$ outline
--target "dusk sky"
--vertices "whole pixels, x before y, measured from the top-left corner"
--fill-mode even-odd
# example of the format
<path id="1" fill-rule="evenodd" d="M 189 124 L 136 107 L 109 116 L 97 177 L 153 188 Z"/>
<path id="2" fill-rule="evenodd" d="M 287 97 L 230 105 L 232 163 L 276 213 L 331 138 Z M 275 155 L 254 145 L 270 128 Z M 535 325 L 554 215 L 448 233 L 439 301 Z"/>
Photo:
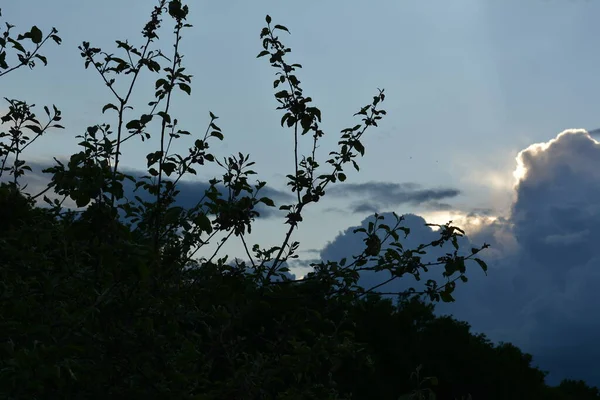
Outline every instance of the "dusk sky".
<path id="1" fill-rule="evenodd" d="M 210 111 L 217 115 L 226 140 L 212 148 L 215 155 L 223 156 L 240 151 L 252 155 L 260 179 L 266 180 L 276 203 L 285 202 L 285 175 L 293 172 L 293 132 L 280 127 L 272 86 L 275 72 L 266 59 L 255 59 L 262 49 L 259 37 L 266 13 L 293 33 L 279 36 L 292 50 L 289 60 L 304 65 L 298 72 L 304 91 L 322 111 L 324 136 L 317 155 L 324 162 L 328 152 L 335 149 L 340 130 L 356 123 L 352 115 L 371 100 L 379 88 L 385 88 L 387 115 L 378 128 L 368 131 L 363 141 L 366 151 L 359 173 L 349 169 L 346 183 L 332 186 L 320 204 L 310 206 L 293 238 L 301 243 L 301 261 L 344 258 L 361 250 L 351 232 L 374 212 L 414 213 L 406 222 L 415 229 L 410 243 L 423 243 L 432 233 L 423 222 L 444 223 L 451 219 L 467 229 L 466 245 L 493 244 L 484 257 L 491 266 L 487 277 L 473 267 L 472 280 L 457 287 L 457 303 L 440 307 L 438 311 L 452 313 L 495 340 L 512 341 L 534 356 L 534 363 L 551 372 L 550 381 L 570 376 L 600 386 L 600 371 L 594 371 L 599 358 L 600 316 L 596 294 L 600 281 L 600 247 L 596 244 L 600 225 L 600 144 L 586 132 L 600 127 L 599 23 L 600 1 L 518 0 L 409 0 L 289 2 L 228 0 L 190 2 L 190 29 L 184 32 L 182 48 L 186 70 L 193 75 L 192 95 L 179 94 L 174 106 L 182 128 L 203 135 Z M 44 49 L 50 65 L 33 70 L 21 69 L 0 80 L 0 95 L 41 105 L 54 103 L 63 111 L 65 130 L 52 132 L 30 147 L 24 157 L 39 166 L 52 164 L 52 157 L 65 158 L 79 150 L 74 137 L 98 122 L 116 125 L 114 114 L 101 114 L 102 106 L 114 99 L 95 71 L 85 69 L 77 47 L 84 40 L 107 51 L 116 52 L 114 41 L 127 39 L 141 45 L 139 33 L 155 3 L 148 0 L 74 1 L 9 0 L 1 3 L 3 18 L 22 31 L 35 24 L 45 32 L 55 25 L 64 44 Z M 287 227 L 281 214 L 272 213 L 257 221 L 250 241 L 267 247 L 279 244 Z M 131 141 L 124 148 L 123 168 L 142 171 L 145 167 L 145 155 L 157 145 Z M 181 196 L 193 200 L 220 170 L 209 167 L 187 182 Z M 156 75 L 144 74 L 133 102 L 140 107 L 152 99 Z M 224 249 L 242 258 L 238 242 Z M 183 154 L 191 143 L 183 140 L 174 148 Z M 170 40 L 166 29 L 161 37 L 168 52 Z M 366 283 L 378 277 L 364 277 Z"/>

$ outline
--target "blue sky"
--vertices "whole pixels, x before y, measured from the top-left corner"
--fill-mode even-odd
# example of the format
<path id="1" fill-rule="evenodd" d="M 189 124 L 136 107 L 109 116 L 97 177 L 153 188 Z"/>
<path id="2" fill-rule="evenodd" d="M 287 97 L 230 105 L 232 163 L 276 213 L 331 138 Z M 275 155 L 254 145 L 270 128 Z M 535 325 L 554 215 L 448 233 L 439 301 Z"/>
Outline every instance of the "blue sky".
<path id="1" fill-rule="evenodd" d="M 312 1 L 292 6 L 288 2 L 231 0 L 191 3 L 190 23 L 195 26 L 184 34 L 185 65 L 194 77 L 191 98 L 182 94 L 176 103 L 178 117 L 191 132 L 204 132 L 209 110 L 217 114 L 226 140 L 214 148 L 215 154 L 250 153 L 260 175 L 275 190 L 285 191 L 285 175 L 293 170 L 291 133 L 281 128 L 272 89 L 273 71 L 265 59 L 254 58 L 261 49 L 259 33 L 267 13 L 293 33 L 282 40 L 293 49 L 291 58 L 305 67 L 298 74 L 306 92 L 323 111 L 323 128 L 328 134 L 321 143 L 321 158 L 335 148 L 339 130 L 355 123 L 351 115 L 370 100 L 378 87 L 385 88 L 387 116 L 380 127 L 365 136 L 366 153 L 359 173 L 349 172 L 348 185 L 332 191 L 321 204 L 307 211 L 304 223 L 294 235 L 304 249 L 340 257 L 329 246 L 342 240 L 348 227 L 360 225 L 369 213 L 362 205 L 369 203 L 380 212 L 415 213 L 434 223 L 462 217 L 473 241 L 493 239 L 492 262 L 499 274 L 466 284 L 464 292 L 472 296 L 494 289 L 500 298 L 513 295 L 515 275 L 531 282 L 548 275 L 548 260 L 539 259 L 546 249 L 543 244 L 560 242 L 569 247 L 571 238 L 589 234 L 577 227 L 600 216 L 594 207 L 593 186 L 600 184 L 593 167 L 599 166 L 595 142 L 584 132 L 560 136 L 551 149 L 525 151 L 523 162 L 530 167 L 530 175 L 515 187 L 516 154 L 533 144 L 549 142 L 566 129 L 600 127 L 599 24 L 600 1 L 453 0 Z M 63 111 L 65 130 L 50 134 L 31 147 L 28 158 L 41 164 L 51 162 L 51 156 L 67 156 L 77 150 L 75 136 L 94 123 L 113 122 L 99 111 L 112 97 L 94 72 L 85 69 L 77 47 L 84 39 L 108 51 L 117 39 L 137 39 L 154 3 L 148 0 L 87 2 L 71 0 L 14 0 L 2 5 L 3 17 L 23 30 L 35 24 L 44 30 L 57 26 L 64 45 L 46 48 L 49 66 L 31 71 L 21 69 L 0 81 L 1 96 L 42 104 L 54 103 Z M 525 321 L 496 334 L 499 339 L 517 341 L 541 360 L 567 345 L 559 337 L 574 337 L 558 322 L 551 322 L 558 338 L 535 348 L 533 340 L 551 325 L 547 316 L 556 307 L 580 314 L 586 305 L 578 296 L 577 282 L 589 280 L 596 254 L 590 249 L 575 248 L 585 259 L 560 258 L 570 273 L 553 275 L 546 287 L 561 290 L 565 302 L 556 306 L 549 294 L 533 290 L 510 307 L 523 309 Z M 274 246 L 285 230 L 281 219 L 268 219 L 259 222 L 251 241 Z M 503 315 L 490 300 L 489 311 L 449 310 L 490 333 L 501 331 L 480 313 Z M 143 169 L 146 153 L 153 148 L 131 141 L 125 149 L 124 168 Z M 136 105 L 150 101 L 155 76 L 147 75 L 140 82 Z M 219 171 L 207 169 L 196 179 L 205 181 Z M 511 314 L 506 307 L 506 319 L 494 323 L 510 325 Z M 315 258 L 315 253 L 306 252 L 305 259 Z M 463 216 L 476 212 L 480 219 Z M 235 244 L 225 250 L 239 251 Z M 526 333 L 522 326 L 534 324 Z M 587 210 L 584 216 L 572 210 Z M 178 150 L 185 151 L 185 141 Z"/>

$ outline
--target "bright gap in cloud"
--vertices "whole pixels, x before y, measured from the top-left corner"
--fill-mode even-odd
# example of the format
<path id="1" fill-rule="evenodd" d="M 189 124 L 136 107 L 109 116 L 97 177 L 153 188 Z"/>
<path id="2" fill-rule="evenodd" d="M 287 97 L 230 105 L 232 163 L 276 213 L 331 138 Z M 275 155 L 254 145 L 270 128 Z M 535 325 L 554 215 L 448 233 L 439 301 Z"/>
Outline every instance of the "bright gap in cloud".
<path id="1" fill-rule="evenodd" d="M 491 223 L 497 219 L 497 216 L 492 216 L 470 215 L 461 211 L 453 210 L 444 211 L 424 212 L 418 214 L 421 216 L 429 223 L 442 225 L 452 221 L 452 225 L 457 226 L 466 231 L 467 234 L 473 234 L 486 225 Z M 437 227 L 430 227 L 435 231 L 440 229 Z"/>

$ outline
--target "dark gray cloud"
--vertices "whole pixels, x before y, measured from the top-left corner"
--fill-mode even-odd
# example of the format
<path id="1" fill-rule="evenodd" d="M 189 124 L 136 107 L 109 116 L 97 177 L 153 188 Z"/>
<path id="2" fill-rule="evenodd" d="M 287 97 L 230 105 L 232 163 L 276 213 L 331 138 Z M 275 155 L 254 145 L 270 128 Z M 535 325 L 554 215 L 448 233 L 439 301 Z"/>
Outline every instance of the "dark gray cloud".
<path id="1" fill-rule="evenodd" d="M 425 208 L 432 211 L 447 211 L 455 209 L 455 207 L 448 203 L 433 201 L 431 201 L 425 204 Z"/>
<path id="2" fill-rule="evenodd" d="M 210 186 L 208 182 L 181 180 L 177 185 L 180 192 L 177 197 L 176 205 L 186 208 L 194 207 Z M 20 181 L 22 185 L 27 185 L 26 192 L 32 194 L 36 194 L 43 190 L 47 185 L 51 178 L 51 174 L 46 174 L 41 171 L 53 165 L 31 162 L 26 163 L 32 168 L 32 172 L 26 171 L 25 176 L 21 177 Z M 291 194 L 281 191 L 268 186 L 264 186 L 259 193 L 259 197 L 269 197 L 278 205 L 295 200 Z M 126 198 L 133 200 L 134 194 L 147 201 L 152 201 L 153 197 L 141 188 L 134 193 L 135 185 L 130 181 L 125 179 L 124 184 L 125 194 Z M 257 210 L 262 218 L 283 217 L 283 212 L 278 210 L 278 207 L 269 207 L 259 204 Z M 142 171 L 129 169 L 123 169 L 121 172 L 138 178 L 148 174 Z M 217 189 L 222 193 L 226 193 L 225 187 L 217 185 Z M 2 181 L 7 180 L 7 177 L 3 177 Z M 47 197 L 52 197 L 49 193 Z"/>
<path id="3" fill-rule="evenodd" d="M 600 135 L 600 128 L 598 128 L 596 129 L 590 130 L 588 131 L 591 136 L 595 136 Z"/>
<path id="4" fill-rule="evenodd" d="M 179 192 L 176 202 L 177 205 L 187 209 L 195 206 L 210 186 L 208 182 L 181 180 L 177 185 Z M 280 191 L 265 185 L 260 191 L 258 197 L 270 197 L 275 203 L 278 206 L 287 202 L 294 201 L 294 199 L 289 193 Z M 259 204 L 256 208 L 262 218 L 280 217 L 284 216 L 283 212 L 278 210 L 278 207 L 269 207 Z M 126 179 L 125 184 L 126 196 L 133 200 L 134 183 Z M 151 201 L 153 198 L 150 194 L 140 189 L 134 193 L 145 200 Z M 146 174 L 142 172 L 131 170 L 122 170 L 123 173 L 138 177 Z M 217 185 L 217 189 L 225 195 L 226 189 L 222 185 Z"/>
<path id="5" fill-rule="evenodd" d="M 351 204 L 351 213 L 373 213 L 377 212 L 382 209 L 393 207 L 393 205 L 389 205 L 387 201 L 379 200 L 375 202 L 371 201 L 357 202 Z M 420 204 L 423 208 L 432 211 L 446 211 L 454 209 L 452 205 L 435 201 L 430 201 Z M 335 209 L 336 210 L 328 209 L 328 211 L 335 211 L 347 214 L 348 212 L 347 210 Z"/>
<path id="6" fill-rule="evenodd" d="M 321 251 L 321 249 L 316 249 L 317 248 L 313 249 L 306 249 L 300 250 L 300 252 L 305 253 L 310 253 L 319 254 Z"/>
<path id="7" fill-rule="evenodd" d="M 289 263 L 291 267 L 296 268 L 306 268 L 311 267 L 311 264 L 320 262 L 320 259 L 299 259 L 295 260 L 289 260 Z"/>
<path id="8" fill-rule="evenodd" d="M 368 202 L 362 202 L 358 203 L 355 203 L 351 206 L 352 212 L 357 213 L 373 213 L 377 212 L 380 208 L 376 205 Z"/>
<path id="9" fill-rule="evenodd" d="M 489 265 L 488 276 L 473 270 L 468 283 L 459 285 L 455 293 L 456 303 L 438 305 L 436 313 L 451 314 L 470 323 L 475 331 L 486 333 L 493 341 L 510 341 L 533 355 L 535 364 L 550 372 L 548 380 L 552 385 L 564 378 L 584 379 L 591 384 L 600 386 L 600 369 L 596 368 L 599 357 L 600 318 L 597 294 L 600 283 L 600 247 L 597 242 L 600 235 L 600 145 L 584 130 L 567 130 L 548 143 L 530 146 L 519 154 L 518 163 L 525 174 L 515 187 L 515 200 L 508 216 L 501 217 L 480 227 L 463 240 L 462 246 L 480 245 L 485 241 L 493 246 L 481 255 Z M 363 243 L 349 228 L 323 249 L 321 256 L 325 259 L 338 259 L 360 251 Z M 413 228 L 410 236 L 414 244 L 428 242 L 434 233 L 416 216 L 406 220 L 406 225 Z M 362 276 L 362 283 L 371 284 L 388 278 L 382 273 Z M 413 278 L 391 284 L 394 290 L 401 290 L 415 282 Z M 490 210 L 475 210 L 468 217 L 491 214 Z"/>
<path id="10" fill-rule="evenodd" d="M 422 205 L 429 209 L 436 210 L 445 210 L 449 208 L 449 205 L 439 201 L 457 197 L 461 193 L 457 189 L 449 188 L 423 189 L 420 185 L 413 183 L 370 182 L 356 184 L 342 183 L 327 190 L 327 194 L 333 197 L 348 198 L 352 199 L 357 198 L 361 198 L 351 204 L 351 211 L 357 213 L 369 213 L 384 209 L 389 209 L 403 204 L 416 205 Z"/>

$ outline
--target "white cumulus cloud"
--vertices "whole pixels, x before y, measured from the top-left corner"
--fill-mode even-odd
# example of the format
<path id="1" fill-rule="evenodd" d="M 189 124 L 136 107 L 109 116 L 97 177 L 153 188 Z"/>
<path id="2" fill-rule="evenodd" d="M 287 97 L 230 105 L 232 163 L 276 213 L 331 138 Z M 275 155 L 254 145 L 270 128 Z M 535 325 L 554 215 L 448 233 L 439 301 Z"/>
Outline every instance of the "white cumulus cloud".
<path id="1" fill-rule="evenodd" d="M 493 246 L 481 255 L 489 264 L 488 276 L 473 270 L 468 283 L 457 286 L 455 303 L 443 304 L 436 309 L 440 313 L 452 313 L 458 318 L 470 322 L 476 331 L 484 332 L 494 340 L 511 341 L 534 355 L 534 361 L 550 372 L 549 380 L 553 383 L 565 377 L 583 379 L 600 387 L 600 371 L 596 366 L 600 353 L 597 341 L 600 336 L 600 304 L 597 299 L 600 276 L 600 144 L 584 129 L 572 129 L 562 132 L 548 142 L 534 144 L 518 153 L 516 160 L 513 202 L 508 215 L 495 217 L 467 215 L 460 216 L 469 236 L 462 241 L 463 246 L 479 245 L 486 241 Z M 362 249 L 362 241 L 350 229 L 340 234 L 320 252 L 323 259 L 338 259 Z M 412 229 L 408 245 L 428 242 L 435 234 L 419 216 L 411 216 L 406 222 Z M 373 283 L 388 278 L 372 273 L 363 277 L 363 283 Z M 414 280 L 394 283 L 397 290 L 414 284 Z M 460 225 L 461 219 L 451 218 Z"/>

